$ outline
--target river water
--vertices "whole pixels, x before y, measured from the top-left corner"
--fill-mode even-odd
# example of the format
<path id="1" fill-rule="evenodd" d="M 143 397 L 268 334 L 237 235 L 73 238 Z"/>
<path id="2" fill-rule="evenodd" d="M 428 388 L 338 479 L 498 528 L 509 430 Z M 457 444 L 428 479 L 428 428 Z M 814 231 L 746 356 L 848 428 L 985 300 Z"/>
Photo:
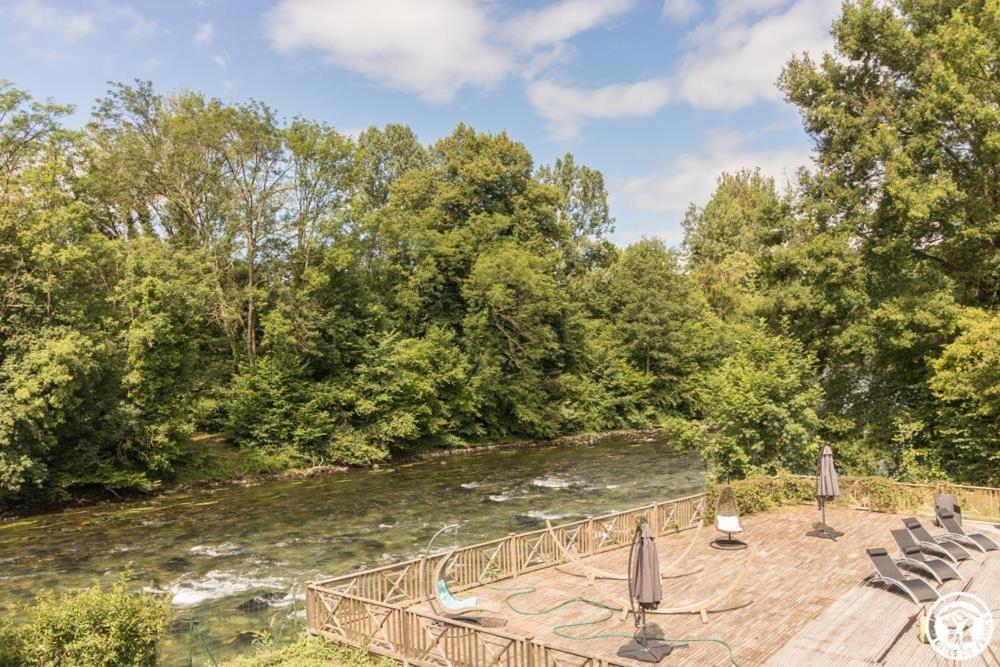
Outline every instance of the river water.
<path id="1" fill-rule="evenodd" d="M 250 651 L 254 631 L 284 639 L 293 634 L 303 623 L 302 583 L 419 556 L 431 536 L 445 524 L 458 524 L 458 528 L 437 538 L 435 549 L 478 542 L 544 526 L 546 518 L 556 523 L 625 509 L 701 490 L 704 468 L 697 458 L 676 454 L 666 442 L 649 436 L 636 439 L 614 438 L 595 444 L 504 449 L 321 476 L 186 493 L 131 503 L 81 508 L 0 523 L 0 606 L 29 602 L 40 589 L 63 590 L 110 583 L 126 569 L 138 587 L 171 593 L 177 618 L 163 652 L 164 664 L 207 664 Z"/>

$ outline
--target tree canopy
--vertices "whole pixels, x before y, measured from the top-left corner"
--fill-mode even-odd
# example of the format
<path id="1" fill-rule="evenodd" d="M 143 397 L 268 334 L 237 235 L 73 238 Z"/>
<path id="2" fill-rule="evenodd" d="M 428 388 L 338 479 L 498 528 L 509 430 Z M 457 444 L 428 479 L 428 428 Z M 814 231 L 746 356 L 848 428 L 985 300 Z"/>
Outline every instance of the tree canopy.
<path id="1" fill-rule="evenodd" d="M 607 239 L 615 226 L 602 174 L 569 156 L 538 166 L 525 146 L 504 134 L 486 134 L 464 125 L 428 146 L 403 124 L 369 128 L 354 138 L 306 118 L 287 119 L 261 102 L 228 104 L 190 91 L 164 94 L 146 82 L 113 85 L 80 131 L 65 127 L 66 106 L 39 101 L 5 81 L 0 91 L 0 505 L 63 499 L 83 489 L 150 489 L 199 456 L 198 431 L 222 431 L 244 451 L 272 452 L 293 464 L 366 463 L 461 439 L 549 436 L 555 433 L 663 424 L 681 446 L 699 449 L 719 475 L 810 469 L 820 442 L 833 443 L 846 470 L 920 480 L 945 474 L 962 481 L 998 484 L 1000 238 L 1000 73 L 1000 4 L 994 1 L 849 0 L 833 29 L 836 53 L 789 60 L 778 81 L 815 143 L 815 164 L 783 188 L 753 168 L 721 176 L 711 200 L 693 204 L 684 219 L 684 244 L 675 250 L 652 238 L 618 248 Z"/>

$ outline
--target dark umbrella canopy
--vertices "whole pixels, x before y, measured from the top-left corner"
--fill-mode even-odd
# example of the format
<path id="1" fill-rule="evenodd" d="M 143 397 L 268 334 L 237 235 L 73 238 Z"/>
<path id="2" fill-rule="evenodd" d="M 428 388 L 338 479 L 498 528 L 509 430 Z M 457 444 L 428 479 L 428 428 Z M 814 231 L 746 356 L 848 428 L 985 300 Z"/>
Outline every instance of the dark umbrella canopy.
<path id="1" fill-rule="evenodd" d="M 657 608 L 662 598 L 662 590 L 658 557 L 653 534 L 647 521 L 642 521 L 637 532 L 631 548 L 629 579 L 629 591 L 632 598 L 639 606 L 645 609 L 653 609 Z"/>
<path id="2" fill-rule="evenodd" d="M 831 499 L 839 495 L 838 476 L 834 466 L 833 456 L 831 448 L 828 445 L 824 447 L 820 458 L 816 497 L 824 499 Z"/>

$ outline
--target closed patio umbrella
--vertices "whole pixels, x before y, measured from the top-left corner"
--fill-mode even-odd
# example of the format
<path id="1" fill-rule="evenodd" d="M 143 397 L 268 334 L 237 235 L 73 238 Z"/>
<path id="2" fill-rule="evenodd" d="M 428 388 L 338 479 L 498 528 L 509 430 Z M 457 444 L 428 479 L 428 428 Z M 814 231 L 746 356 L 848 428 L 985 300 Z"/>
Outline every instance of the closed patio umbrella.
<path id="1" fill-rule="evenodd" d="M 822 515 L 821 524 L 815 532 L 816 536 L 834 539 L 840 534 L 835 531 L 826 524 L 825 517 L 825 502 L 839 496 L 838 476 L 834 465 L 833 454 L 830 446 L 826 445 L 823 449 L 819 460 L 816 497 L 819 503 Z"/>
<path id="2" fill-rule="evenodd" d="M 677 647 L 657 639 L 648 639 L 646 632 L 646 609 L 657 609 L 662 598 L 662 589 L 658 556 L 653 533 L 647 521 L 643 517 L 637 526 L 630 552 L 628 572 L 629 596 L 639 633 L 632 641 L 618 650 L 618 655 L 644 662 L 658 662 Z"/>

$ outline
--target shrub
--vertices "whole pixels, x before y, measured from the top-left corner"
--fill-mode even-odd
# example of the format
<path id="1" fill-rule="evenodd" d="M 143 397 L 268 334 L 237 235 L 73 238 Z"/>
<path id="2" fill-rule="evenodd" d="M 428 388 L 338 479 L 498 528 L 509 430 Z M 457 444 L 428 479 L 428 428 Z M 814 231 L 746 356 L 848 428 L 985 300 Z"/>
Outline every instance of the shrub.
<path id="1" fill-rule="evenodd" d="M 254 655 L 240 658 L 225 663 L 225 667 L 388 667 L 397 663 L 384 658 L 378 658 L 363 650 L 332 644 L 321 639 L 310 638 L 303 636 L 297 641 L 284 647 L 278 648 L 265 644 L 260 646 Z"/>
<path id="2" fill-rule="evenodd" d="M 740 515 L 748 515 L 768 511 L 787 505 L 815 502 L 815 478 L 787 475 L 779 475 L 775 477 L 757 476 L 734 481 L 730 484 L 735 494 Z M 706 485 L 706 499 L 705 524 L 714 521 L 714 514 L 717 501 L 724 484 L 718 483 L 710 483 Z"/>
<path id="3" fill-rule="evenodd" d="M 0 667 L 18 667 L 26 662 L 23 652 L 23 648 L 20 636 L 17 629 L 9 618 L 0 618 Z"/>
<path id="4" fill-rule="evenodd" d="M 746 515 L 769 511 L 783 506 L 816 502 L 815 494 L 816 482 L 814 477 L 780 474 L 776 476 L 755 476 L 733 481 L 731 485 L 735 493 L 740 514 Z M 840 505 L 852 505 L 861 504 L 875 511 L 895 513 L 905 510 L 915 510 L 926 506 L 930 503 L 929 492 L 925 489 L 910 487 L 883 477 L 856 477 L 842 476 L 839 480 L 841 494 L 835 502 Z M 710 481 L 706 486 L 706 508 L 704 521 L 707 525 L 713 521 L 716 502 L 724 484 Z M 942 492 L 955 491 L 945 485 L 941 487 Z M 960 505 L 963 499 L 960 492 L 958 498 Z"/>
<path id="5" fill-rule="evenodd" d="M 42 594 L 27 612 L 25 624 L 13 631 L 8 625 L 7 642 L 2 641 L 4 635 L 0 632 L 0 656 L 4 645 L 16 647 L 9 654 L 17 653 L 21 664 L 93 667 L 132 665 L 138 666 L 155 665 L 157 661 L 158 644 L 166 628 L 170 614 L 169 601 L 130 591 L 124 576 L 109 590 L 105 591 L 98 587 L 57 595 L 50 593 Z"/>
<path id="6" fill-rule="evenodd" d="M 924 502 L 926 494 L 919 489 L 906 486 L 882 477 L 868 476 L 869 477 L 846 478 L 841 484 L 842 492 L 847 491 L 855 499 L 860 502 L 867 500 L 866 504 L 873 510 L 894 513 L 902 510 L 919 508 Z"/>

